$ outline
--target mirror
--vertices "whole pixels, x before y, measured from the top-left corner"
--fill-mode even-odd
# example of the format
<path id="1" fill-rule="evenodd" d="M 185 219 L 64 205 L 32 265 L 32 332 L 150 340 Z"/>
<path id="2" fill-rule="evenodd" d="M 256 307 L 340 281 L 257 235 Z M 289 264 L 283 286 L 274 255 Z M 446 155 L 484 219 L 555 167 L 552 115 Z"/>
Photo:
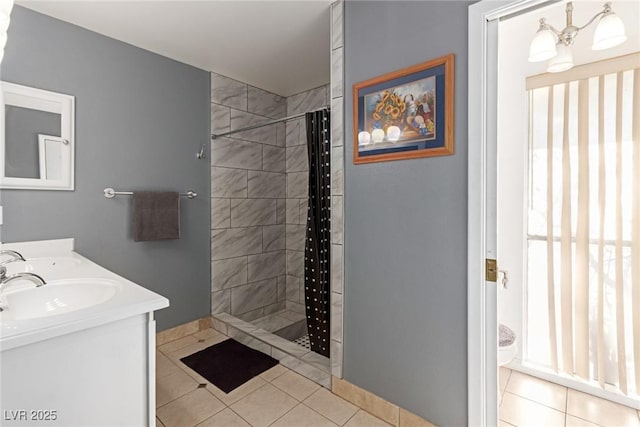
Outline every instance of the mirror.
<path id="1" fill-rule="evenodd" d="M 74 190 L 74 97 L 1 81 L 2 111 L 0 115 L 0 133 L 2 140 L 0 151 L 0 189 Z"/>

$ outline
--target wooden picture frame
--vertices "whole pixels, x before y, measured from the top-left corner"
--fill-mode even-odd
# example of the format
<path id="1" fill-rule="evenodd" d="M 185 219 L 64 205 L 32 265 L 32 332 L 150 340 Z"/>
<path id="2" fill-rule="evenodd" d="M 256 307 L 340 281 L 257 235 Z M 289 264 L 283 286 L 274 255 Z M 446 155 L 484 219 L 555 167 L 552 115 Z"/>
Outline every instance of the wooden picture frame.
<path id="1" fill-rule="evenodd" d="M 454 54 L 448 55 L 354 84 L 353 89 L 353 124 L 354 164 L 439 156 L 454 154 Z"/>

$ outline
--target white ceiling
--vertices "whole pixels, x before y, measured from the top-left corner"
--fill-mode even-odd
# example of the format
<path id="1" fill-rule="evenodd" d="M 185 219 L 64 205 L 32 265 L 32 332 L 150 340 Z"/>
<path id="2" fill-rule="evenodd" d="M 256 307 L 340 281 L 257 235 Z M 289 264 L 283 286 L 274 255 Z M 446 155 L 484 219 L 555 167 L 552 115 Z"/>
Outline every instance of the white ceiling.
<path id="1" fill-rule="evenodd" d="M 205 70 L 219 73 L 284 96 L 289 95 L 330 83 L 330 23 L 329 8 L 332 0 L 275 1 L 271 0 L 237 1 L 165 1 L 79 0 L 69 1 L 47 0 L 16 0 L 17 4 L 133 45 Z"/>

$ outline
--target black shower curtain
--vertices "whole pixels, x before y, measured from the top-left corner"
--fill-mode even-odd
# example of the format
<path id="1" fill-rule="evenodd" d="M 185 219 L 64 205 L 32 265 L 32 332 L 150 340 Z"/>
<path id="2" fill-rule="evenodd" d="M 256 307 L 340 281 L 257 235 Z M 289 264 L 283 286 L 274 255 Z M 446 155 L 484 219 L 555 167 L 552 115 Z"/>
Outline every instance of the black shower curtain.
<path id="1" fill-rule="evenodd" d="M 330 175 L 330 155 L 331 151 L 330 132 L 330 115 L 327 109 L 306 114 L 306 124 L 309 167 L 309 184 L 308 207 L 305 249 L 305 301 L 307 321 L 307 328 L 310 340 L 311 350 L 319 354 L 329 357 L 330 347 L 330 304 L 329 300 L 330 284 L 330 206 L 331 202 Z"/>

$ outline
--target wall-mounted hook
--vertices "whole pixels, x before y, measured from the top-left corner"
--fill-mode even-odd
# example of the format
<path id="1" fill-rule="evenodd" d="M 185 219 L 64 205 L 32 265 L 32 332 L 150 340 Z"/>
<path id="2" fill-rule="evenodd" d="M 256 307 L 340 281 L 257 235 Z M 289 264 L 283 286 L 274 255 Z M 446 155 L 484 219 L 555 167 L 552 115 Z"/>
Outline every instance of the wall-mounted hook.
<path id="1" fill-rule="evenodd" d="M 199 159 L 206 159 L 205 148 L 205 144 L 202 144 L 200 151 L 196 153 L 196 158 Z"/>

